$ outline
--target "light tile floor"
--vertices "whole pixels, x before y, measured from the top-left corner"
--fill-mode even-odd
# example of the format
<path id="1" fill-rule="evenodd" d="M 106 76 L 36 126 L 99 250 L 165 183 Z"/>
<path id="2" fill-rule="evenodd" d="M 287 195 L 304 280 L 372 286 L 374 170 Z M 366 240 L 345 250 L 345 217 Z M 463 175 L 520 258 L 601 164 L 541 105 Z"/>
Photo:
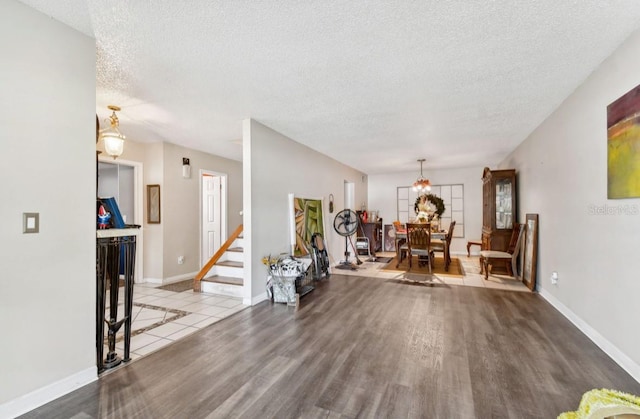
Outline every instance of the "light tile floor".
<path id="1" fill-rule="evenodd" d="M 213 294 L 195 293 L 191 290 L 176 292 L 159 289 L 160 284 L 134 284 L 132 332 L 130 347 L 130 353 L 132 361 L 166 346 L 205 327 L 248 307 L 242 304 L 242 299 Z M 124 330 L 124 325 L 116 335 L 116 351 L 121 358 L 124 351 L 123 337 Z M 124 290 L 121 286 L 119 293 L 118 320 L 124 316 Z M 108 351 L 105 338 L 105 357 Z M 109 318 L 109 306 L 106 311 Z"/>
<path id="2" fill-rule="evenodd" d="M 403 280 L 426 281 L 432 281 L 452 285 L 470 286 L 515 291 L 531 292 L 522 282 L 512 277 L 505 275 L 490 274 L 488 280 L 484 280 L 484 274 L 480 274 L 479 257 L 455 254 L 451 256 L 459 259 L 464 271 L 464 276 L 460 277 L 443 274 L 429 275 L 389 271 L 381 269 L 387 264 L 375 262 L 364 262 L 358 266 L 356 270 L 344 270 L 332 269 L 332 273 L 337 274 L 351 275 Z M 378 252 L 377 256 L 395 257 L 395 252 Z"/>

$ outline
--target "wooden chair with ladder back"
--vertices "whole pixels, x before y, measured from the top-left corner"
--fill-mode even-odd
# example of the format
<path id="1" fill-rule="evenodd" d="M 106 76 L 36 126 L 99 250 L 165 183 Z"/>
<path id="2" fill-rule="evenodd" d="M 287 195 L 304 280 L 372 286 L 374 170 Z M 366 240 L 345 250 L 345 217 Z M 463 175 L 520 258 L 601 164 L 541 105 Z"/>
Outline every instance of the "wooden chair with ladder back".
<path id="1" fill-rule="evenodd" d="M 400 256 L 406 251 L 409 265 L 409 270 L 411 270 L 413 256 L 418 256 L 418 263 L 421 264 L 425 263 L 428 264 L 429 272 L 432 273 L 433 255 L 431 247 L 431 228 L 430 223 L 407 223 L 406 228 L 407 242 L 400 247 Z M 398 267 L 402 259 L 399 259 L 396 267 Z"/>
<path id="2" fill-rule="evenodd" d="M 451 221 L 447 234 L 444 240 L 431 240 L 431 248 L 433 252 L 442 252 L 443 254 L 445 269 L 448 272 L 451 263 L 450 250 L 450 245 L 456 221 Z"/>

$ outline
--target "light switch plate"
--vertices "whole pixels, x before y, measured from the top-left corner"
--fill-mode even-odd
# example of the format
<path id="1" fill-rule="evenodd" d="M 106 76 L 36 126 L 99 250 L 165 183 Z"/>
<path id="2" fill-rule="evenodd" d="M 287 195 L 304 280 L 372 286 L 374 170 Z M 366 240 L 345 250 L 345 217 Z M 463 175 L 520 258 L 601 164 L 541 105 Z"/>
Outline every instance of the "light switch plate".
<path id="1" fill-rule="evenodd" d="M 23 213 L 23 234 L 34 233 L 39 233 L 39 213 Z"/>

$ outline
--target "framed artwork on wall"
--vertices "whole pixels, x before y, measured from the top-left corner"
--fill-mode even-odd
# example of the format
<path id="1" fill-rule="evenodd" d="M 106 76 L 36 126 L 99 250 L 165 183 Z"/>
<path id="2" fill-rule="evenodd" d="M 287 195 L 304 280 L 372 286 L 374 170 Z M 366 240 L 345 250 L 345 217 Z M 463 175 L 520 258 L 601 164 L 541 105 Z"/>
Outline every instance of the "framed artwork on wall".
<path id="1" fill-rule="evenodd" d="M 156 184 L 151 185 L 147 185 L 147 222 L 150 224 L 160 224 L 161 220 L 160 191 L 160 185 Z"/>
<path id="2" fill-rule="evenodd" d="M 309 254 L 309 249 L 311 245 L 311 239 L 314 233 L 320 233 L 324 239 L 325 234 L 323 208 L 323 199 L 314 199 L 297 197 L 290 193 L 289 199 L 292 201 L 289 203 L 290 209 L 291 226 L 292 232 L 291 243 L 294 256 L 304 256 Z"/>
<path id="3" fill-rule="evenodd" d="M 523 282 L 531 291 L 535 290 L 536 283 L 537 265 L 538 228 L 538 214 L 526 214 L 525 234 L 524 253 L 524 259 L 522 275 Z"/>
<path id="4" fill-rule="evenodd" d="M 608 199 L 616 199 L 640 197 L 640 184 L 637 180 L 640 176 L 640 167 L 637 163 L 640 158 L 640 84 L 607 106 L 607 164 L 608 170 L 607 195 Z"/>

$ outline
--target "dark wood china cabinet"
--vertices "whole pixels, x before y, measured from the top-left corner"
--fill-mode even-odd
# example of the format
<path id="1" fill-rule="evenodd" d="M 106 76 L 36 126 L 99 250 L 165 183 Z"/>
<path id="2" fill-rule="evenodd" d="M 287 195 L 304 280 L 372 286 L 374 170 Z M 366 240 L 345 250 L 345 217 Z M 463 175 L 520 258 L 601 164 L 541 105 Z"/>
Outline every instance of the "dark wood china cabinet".
<path id="1" fill-rule="evenodd" d="M 507 251 L 512 233 L 513 223 L 517 221 L 516 194 L 516 174 L 515 169 L 499 170 L 491 170 L 485 166 L 483 173 L 483 216 L 482 239 L 482 250 L 492 250 Z"/>

